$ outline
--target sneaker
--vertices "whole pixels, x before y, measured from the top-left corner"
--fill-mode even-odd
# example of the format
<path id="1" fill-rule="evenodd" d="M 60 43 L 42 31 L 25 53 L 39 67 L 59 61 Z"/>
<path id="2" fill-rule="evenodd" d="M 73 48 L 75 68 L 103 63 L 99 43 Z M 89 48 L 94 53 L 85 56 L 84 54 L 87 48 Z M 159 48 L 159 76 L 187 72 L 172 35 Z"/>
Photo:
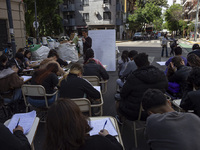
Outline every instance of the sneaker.
<path id="1" fill-rule="evenodd" d="M 120 118 L 119 115 L 116 115 L 115 117 L 117 121 L 121 126 L 123 123 Z"/>

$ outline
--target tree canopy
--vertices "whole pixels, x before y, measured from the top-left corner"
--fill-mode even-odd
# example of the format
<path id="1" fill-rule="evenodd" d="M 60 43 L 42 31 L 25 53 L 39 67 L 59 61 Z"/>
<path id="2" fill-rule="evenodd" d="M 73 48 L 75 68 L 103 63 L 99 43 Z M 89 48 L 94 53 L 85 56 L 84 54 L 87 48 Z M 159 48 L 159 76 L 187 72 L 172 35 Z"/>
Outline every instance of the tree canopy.
<path id="1" fill-rule="evenodd" d="M 129 23 L 134 24 L 134 25 L 130 27 L 134 27 L 135 30 L 142 29 L 142 26 L 143 28 L 145 24 L 150 24 L 154 22 L 154 20 L 155 20 L 161 17 L 162 11 L 161 13 L 162 9 L 157 5 L 154 5 L 156 4 L 149 2 L 151 3 L 147 3 L 143 6 L 145 7 L 138 7 L 138 9 L 133 13 L 135 14 L 129 15 L 128 19 Z"/>
<path id="2" fill-rule="evenodd" d="M 167 9 L 164 15 L 165 16 L 165 20 L 167 23 L 168 29 L 171 31 L 177 31 L 179 28 L 179 22 L 181 19 L 182 12 L 182 8 L 180 4 L 173 4 L 175 5 L 171 5 L 169 9 Z"/>
<path id="3" fill-rule="evenodd" d="M 62 19 L 59 14 L 59 4 L 60 4 L 64 1 L 60 0 L 36 0 L 37 3 L 37 19 L 39 23 L 39 34 L 42 36 L 47 35 L 51 36 L 58 35 L 63 31 L 62 26 Z M 26 29 L 27 33 L 29 36 L 33 36 L 35 34 L 33 26 L 33 22 L 35 21 L 35 11 L 34 2 L 35 0 L 24 0 L 24 4 L 25 2 L 27 5 L 27 11 L 25 15 L 26 23 Z"/>
<path id="4" fill-rule="evenodd" d="M 158 6 L 162 7 L 166 7 L 167 9 L 168 5 L 168 1 L 166 0 L 138 0 L 136 1 L 138 6 L 140 7 L 144 7 L 146 3 L 153 3 Z"/>

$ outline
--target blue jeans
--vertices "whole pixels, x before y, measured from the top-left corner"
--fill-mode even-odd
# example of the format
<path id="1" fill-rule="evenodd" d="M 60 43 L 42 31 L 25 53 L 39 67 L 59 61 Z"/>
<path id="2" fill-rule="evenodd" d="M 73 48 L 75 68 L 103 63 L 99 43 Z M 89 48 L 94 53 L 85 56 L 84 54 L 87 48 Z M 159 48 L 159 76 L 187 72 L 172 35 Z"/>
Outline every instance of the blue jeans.
<path id="1" fill-rule="evenodd" d="M 117 82 L 117 86 L 118 84 L 120 88 L 122 88 L 124 84 L 124 83 L 121 79 L 117 79 L 116 82 Z"/>
<path id="2" fill-rule="evenodd" d="M 14 90 L 12 99 L 8 98 L 4 98 L 4 103 L 10 103 L 14 101 L 22 99 L 22 93 L 21 88 L 16 89 Z"/>
<path id="3" fill-rule="evenodd" d="M 161 57 L 163 57 L 164 53 L 164 47 L 166 50 L 166 57 L 168 57 L 168 53 L 167 46 L 162 46 L 162 52 Z"/>
<path id="4" fill-rule="evenodd" d="M 27 99 L 30 104 L 36 107 L 45 107 L 46 105 L 45 100 L 43 99 L 35 99 L 28 97 Z M 47 99 L 48 103 L 49 106 L 55 102 L 56 95 L 55 95 L 52 97 Z"/>

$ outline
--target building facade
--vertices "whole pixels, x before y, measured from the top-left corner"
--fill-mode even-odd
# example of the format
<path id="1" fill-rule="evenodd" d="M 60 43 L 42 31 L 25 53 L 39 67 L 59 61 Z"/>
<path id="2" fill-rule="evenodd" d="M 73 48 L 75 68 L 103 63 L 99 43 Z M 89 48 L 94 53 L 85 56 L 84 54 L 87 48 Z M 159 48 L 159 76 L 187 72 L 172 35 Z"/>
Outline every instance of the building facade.
<path id="1" fill-rule="evenodd" d="M 63 16 L 63 24 L 65 32 L 65 34 L 69 34 L 72 32 L 76 31 L 80 32 L 83 29 L 95 30 L 100 29 L 116 29 L 116 34 L 118 39 L 122 39 L 122 34 L 124 30 L 123 17 L 123 10 L 124 0 L 64 0 L 64 3 L 60 6 L 61 14 L 62 18 Z"/>
<path id="2" fill-rule="evenodd" d="M 25 8 L 23 3 L 22 0 L 11 0 L 12 17 L 13 19 L 14 33 L 16 45 L 17 46 L 16 49 L 17 49 L 21 47 L 25 47 L 26 43 L 25 18 Z M 9 24 L 7 10 L 6 0 L 0 0 L 0 51 L 2 51 L 5 46 L 8 42 L 10 42 Z"/>

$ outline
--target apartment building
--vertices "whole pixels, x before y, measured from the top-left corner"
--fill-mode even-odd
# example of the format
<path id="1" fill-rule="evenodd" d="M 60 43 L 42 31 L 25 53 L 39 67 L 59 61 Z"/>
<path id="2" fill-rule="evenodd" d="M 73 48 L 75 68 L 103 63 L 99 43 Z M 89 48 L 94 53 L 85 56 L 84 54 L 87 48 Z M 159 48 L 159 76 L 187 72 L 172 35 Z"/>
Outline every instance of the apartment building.
<path id="1" fill-rule="evenodd" d="M 80 32 L 83 29 L 95 30 L 102 29 L 116 29 L 116 34 L 118 39 L 122 39 L 122 34 L 125 29 L 124 24 L 126 20 L 125 19 L 123 23 L 123 17 L 124 5 L 123 7 L 124 0 L 64 0 L 64 3 L 60 6 L 61 14 L 62 18 L 63 16 L 63 24 L 65 32 L 65 34 L 69 34 L 72 32 L 76 31 Z"/>
<path id="2" fill-rule="evenodd" d="M 13 18 L 14 34 L 17 47 L 17 49 L 26 45 L 26 40 L 25 35 L 26 37 L 25 26 L 25 12 L 24 5 L 22 1 L 23 0 L 10 0 L 11 2 L 12 16 Z M 7 9 L 6 0 L 0 0 L 0 52 L 4 46 L 4 44 L 7 44 L 7 42 L 10 42 L 9 24 L 7 12 Z"/>
<path id="3" fill-rule="evenodd" d="M 197 4 L 199 2 L 196 0 L 183 0 L 183 8 L 184 12 L 183 13 L 184 17 L 184 21 L 192 21 L 194 24 L 196 20 Z"/>

